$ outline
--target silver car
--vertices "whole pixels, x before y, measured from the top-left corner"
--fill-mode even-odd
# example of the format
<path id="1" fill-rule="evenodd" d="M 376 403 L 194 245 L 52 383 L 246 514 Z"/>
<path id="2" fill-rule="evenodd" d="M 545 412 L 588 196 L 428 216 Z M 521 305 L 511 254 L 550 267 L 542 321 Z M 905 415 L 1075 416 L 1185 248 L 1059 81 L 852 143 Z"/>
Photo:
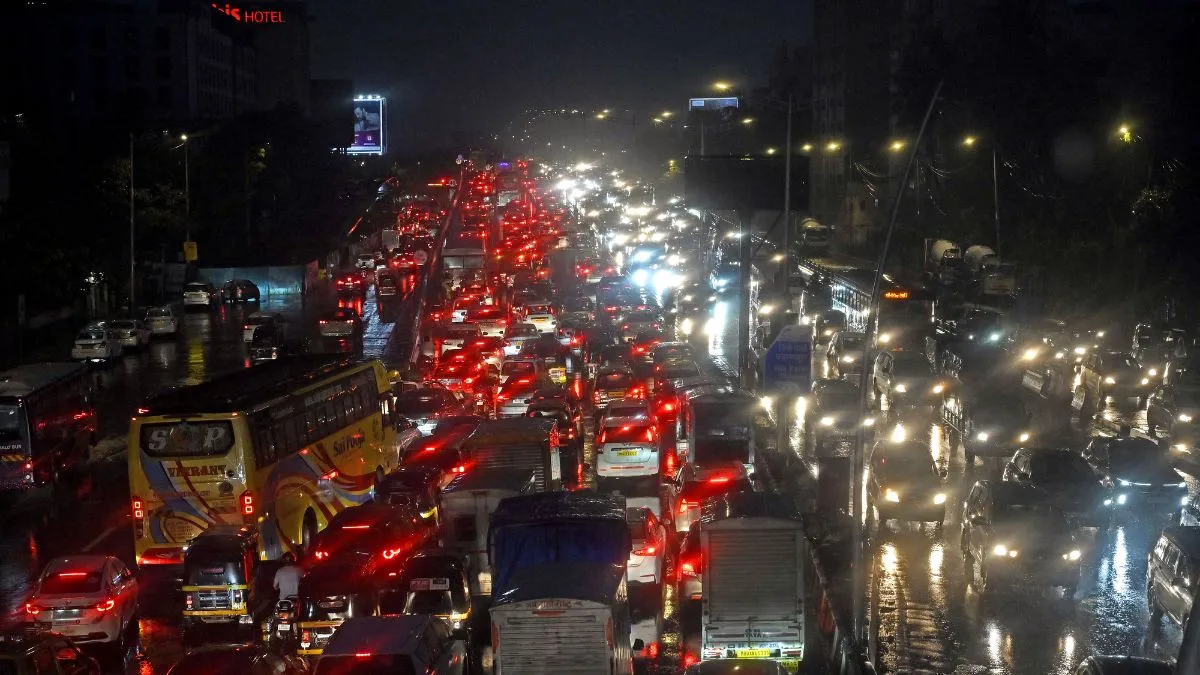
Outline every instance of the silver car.
<path id="1" fill-rule="evenodd" d="M 110 335 L 120 343 L 124 348 L 133 349 L 138 349 L 147 344 L 150 338 L 150 331 L 141 320 L 131 320 L 116 320 L 109 323 Z"/>

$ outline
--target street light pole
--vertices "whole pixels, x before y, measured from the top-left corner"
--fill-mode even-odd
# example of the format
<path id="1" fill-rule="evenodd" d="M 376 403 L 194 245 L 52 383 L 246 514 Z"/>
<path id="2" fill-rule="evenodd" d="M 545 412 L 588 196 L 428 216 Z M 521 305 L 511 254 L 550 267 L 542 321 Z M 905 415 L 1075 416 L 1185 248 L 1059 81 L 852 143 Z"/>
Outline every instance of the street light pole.
<path id="1" fill-rule="evenodd" d="M 994 210 L 995 244 L 995 251 L 998 256 L 1000 253 L 1000 244 L 1001 240 L 1000 233 L 1000 219 L 998 193 L 997 154 L 993 144 L 992 155 L 992 168 L 993 188 Z"/>
<path id="2" fill-rule="evenodd" d="M 182 138 L 184 147 L 185 163 L 185 241 L 191 241 L 190 230 L 190 172 L 188 146 L 188 136 L 183 134 Z"/>
<path id="3" fill-rule="evenodd" d="M 783 258 L 782 295 L 787 298 L 787 290 L 790 282 L 791 248 L 790 240 L 791 236 L 790 199 L 792 156 L 792 130 L 793 96 L 789 92 L 788 99 L 787 116 L 785 140 L 785 178 L 784 201 Z M 790 304 L 784 310 L 790 308 Z"/>
<path id="4" fill-rule="evenodd" d="M 130 162 L 129 175 L 129 253 L 130 257 L 129 268 L 129 314 L 132 318 L 135 314 L 135 217 L 134 178 L 134 135 L 131 131 L 129 135 L 129 158 Z"/>

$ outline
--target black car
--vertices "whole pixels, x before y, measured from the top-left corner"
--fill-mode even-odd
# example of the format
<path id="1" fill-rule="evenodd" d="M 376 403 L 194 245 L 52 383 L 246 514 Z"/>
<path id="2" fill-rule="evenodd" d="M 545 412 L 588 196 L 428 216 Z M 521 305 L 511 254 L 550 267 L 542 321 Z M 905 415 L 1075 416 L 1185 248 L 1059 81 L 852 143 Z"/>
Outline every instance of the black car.
<path id="1" fill-rule="evenodd" d="M 256 284 L 251 281 L 244 279 L 236 279 L 228 281 L 224 284 L 222 292 L 224 301 L 228 303 L 247 302 L 256 302 L 260 301 L 260 291 Z"/>
<path id="2" fill-rule="evenodd" d="M 1073 524 L 1081 526 L 1106 527 L 1111 524 L 1113 500 L 1111 486 L 1106 479 L 1095 471 L 1077 452 L 1064 448 L 1021 448 L 1016 451 L 1003 470 L 1003 481 L 1042 488 L 1050 494 L 1054 503 Z"/>
<path id="3" fill-rule="evenodd" d="M 1042 489 L 1025 483 L 985 481 L 975 483 L 964 502 L 960 546 L 966 564 L 969 581 L 978 593 L 986 592 L 995 582 L 1018 582 L 1026 580 L 1064 588 L 1064 595 L 1071 596 L 1079 583 L 1082 552 L 1065 516 L 1054 504 L 1051 495 Z"/>
<path id="4" fill-rule="evenodd" d="M 972 400 L 951 391 L 943 402 L 943 415 L 949 426 L 961 435 L 965 461 L 971 466 L 977 456 L 988 457 L 1010 457 L 1015 449 L 1032 442 L 1031 416 L 1019 397 L 1011 394 L 991 393 Z"/>
<path id="5" fill-rule="evenodd" d="M 1184 478 L 1172 467 L 1172 459 L 1166 450 L 1152 440 L 1132 437 L 1093 437 L 1081 455 L 1098 474 L 1105 477 L 1113 487 L 1112 504 L 1115 513 L 1134 511 L 1161 513 L 1173 515 L 1179 513 L 1188 501 L 1188 491 Z"/>
<path id="6" fill-rule="evenodd" d="M 417 614 L 434 616 L 446 622 L 452 630 L 467 630 L 467 654 L 474 652 L 471 637 L 476 627 L 486 630 L 486 612 L 477 618 L 472 615 L 471 598 L 467 572 L 468 562 L 463 552 L 453 549 L 436 548 L 420 551 L 408 560 L 402 573 L 384 583 L 380 596 L 380 610 L 382 614 Z"/>
<path id="7" fill-rule="evenodd" d="M 890 519 L 917 522 L 932 522 L 941 527 L 945 519 L 947 492 L 944 482 L 944 472 L 937 467 L 930 456 L 926 445 L 914 442 L 896 444 L 885 442 L 878 445 L 872 454 L 868 490 L 871 502 L 875 505 L 881 525 Z"/>
<path id="8" fill-rule="evenodd" d="M 420 521 L 414 524 L 436 527 L 439 520 L 440 492 L 456 473 L 455 467 L 445 468 L 435 465 L 403 466 L 388 474 L 375 486 L 375 500 L 377 504 L 405 508 L 416 513 Z"/>
<path id="9" fill-rule="evenodd" d="M 1072 675 L 1179 675 L 1174 665 L 1168 662 L 1142 657 L 1115 655 L 1110 656 L 1098 655 L 1088 657 L 1073 671 Z"/>
<path id="10" fill-rule="evenodd" d="M 429 435 L 442 418 L 461 413 L 463 407 L 461 401 L 449 390 L 436 387 L 423 387 L 418 389 L 407 391 L 399 395 L 396 402 L 396 413 L 408 419 L 415 424 L 422 434 Z"/>

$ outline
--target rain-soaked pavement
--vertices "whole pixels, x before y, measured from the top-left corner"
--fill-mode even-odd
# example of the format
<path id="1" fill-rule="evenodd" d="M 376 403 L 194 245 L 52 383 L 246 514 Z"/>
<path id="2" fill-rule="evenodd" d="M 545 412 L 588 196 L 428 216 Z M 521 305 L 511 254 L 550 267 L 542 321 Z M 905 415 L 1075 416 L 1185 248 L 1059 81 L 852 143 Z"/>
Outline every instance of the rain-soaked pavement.
<path id="1" fill-rule="evenodd" d="M 286 319 L 289 338 L 313 336 L 318 315 L 341 303 L 356 306 L 364 320 L 363 355 L 393 364 L 406 363 L 411 352 L 416 276 L 402 282 L 402 297 L 379 307 L 372 289 L 364 299 L 337 299 L 332 292 L 268 296 L 260 304 L 226 305 L 211 312 L 191 312 L 181 315 L 181 329 L 176 338 L 158 341 L 108 367 L 98 369 L 97 413 L 100 426 L 98 452 L 105 457 L 94 461 L 79 500 L 52 513 L 45 500 L 25 498 L 8 505 L 0 529 L 0 626 L 11 627 L 23 619 L 23 605 L 32 580 L 50 558 L 80 552 L 114 555 L 133 566 L 132 538 L 128 518 L 128 486 L 124 450 L 128 421 L 139 401 L 166 388 L 196 384 L 228 370 L 250 367 L 242 337 L 243 320 L 253 311 L 277 312 Z M 139 638 L 121 666 L 109 661 L 106 672 L 151 674 L 164 672 L 183 654 L 178 627 L 180 613 L 173 580 L 153 570 L 143 570 L 139 577 Z"/>

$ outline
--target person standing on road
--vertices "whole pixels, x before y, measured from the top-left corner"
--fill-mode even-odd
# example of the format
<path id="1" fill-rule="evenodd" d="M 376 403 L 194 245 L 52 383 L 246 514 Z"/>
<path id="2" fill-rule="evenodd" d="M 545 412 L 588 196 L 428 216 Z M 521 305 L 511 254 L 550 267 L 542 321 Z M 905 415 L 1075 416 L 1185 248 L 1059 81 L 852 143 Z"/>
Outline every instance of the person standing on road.
<path id="1" fill-rule="evenodd" d="M 278 593 L 278 598 L 282 600 L 299 596 L 299 585 L 302 575 L 302 571 L 295 561 L 293 553 L 285 553 L 282 557 L 283 566 L 279 568 L 275 574 L 273 584 Z"/>

